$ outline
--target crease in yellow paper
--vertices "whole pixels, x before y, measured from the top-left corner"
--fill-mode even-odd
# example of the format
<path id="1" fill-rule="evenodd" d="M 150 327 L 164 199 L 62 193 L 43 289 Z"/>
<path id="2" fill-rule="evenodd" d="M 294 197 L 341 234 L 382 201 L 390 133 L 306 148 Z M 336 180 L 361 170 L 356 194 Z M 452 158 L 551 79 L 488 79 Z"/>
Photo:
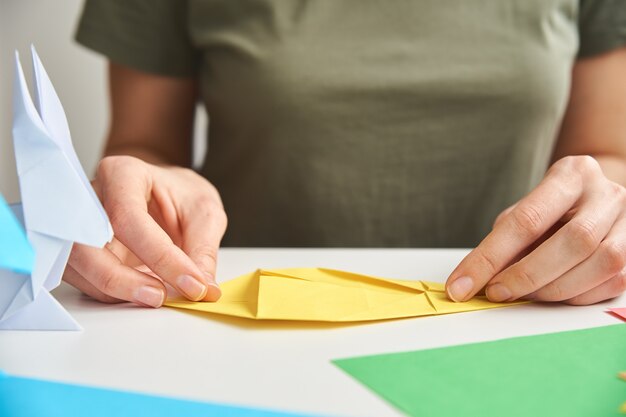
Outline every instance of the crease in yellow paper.
<path id="1" fill-rule="evenodd" d="M 506 303 L 491 303 L 482 296 L 463 303 L 455 303 L 447 299 L 443 284 L 433 282 L 387 279 L 322 268 L 290 268 L 292 269 L 260 270 L 247 274 L 221 284 L 222 296 L 216 303 L 169 300 L 164 305 L 171 307 L 252 319 L 329 322 L 357 322 L 434 315 L 510 306 L 522 302 Z"/>

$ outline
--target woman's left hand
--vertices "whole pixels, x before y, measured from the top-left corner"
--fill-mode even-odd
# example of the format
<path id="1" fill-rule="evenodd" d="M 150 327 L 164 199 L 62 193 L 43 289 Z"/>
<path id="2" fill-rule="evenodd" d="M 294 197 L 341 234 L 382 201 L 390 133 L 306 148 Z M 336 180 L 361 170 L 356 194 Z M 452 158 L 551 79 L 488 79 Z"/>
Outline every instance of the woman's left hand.
<path id="1" fill-rule="evenodd" d="M 582 305 L 592 304 L 618 296 L 626 290 L 626 188 L 606 178 L 597 161 L 589 156 L 570 156 L 557 161 L 548 171 L 542 182 L 528 195 L 499 215 L 492 230 L 482 242 L 464 258 L 447 280 L 446 288 L 449 298 L 455 301 L 466 301 L 483 289 L 490 301 L 500 302 L 524 299 Z"/>

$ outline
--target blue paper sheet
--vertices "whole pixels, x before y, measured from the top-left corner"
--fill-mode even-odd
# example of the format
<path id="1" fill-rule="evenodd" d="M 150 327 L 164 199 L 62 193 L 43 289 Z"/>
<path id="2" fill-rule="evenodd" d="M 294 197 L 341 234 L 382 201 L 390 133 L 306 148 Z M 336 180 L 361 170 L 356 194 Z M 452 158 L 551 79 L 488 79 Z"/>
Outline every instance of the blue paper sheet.
<path id="1" fill-rule="evenodd" d="M 304 417 L 304 415 L 210 403 L 183 400 L 172 398 L 82 386 L 35 379 L 11 376 L 0 371 L 0 417 L 76 417 L 80 416 L 99 417 L 139 417 L 143 416 L 156 417 L 265 417 Z"/>
<path id="2" fill-rule="evenodd" d="M 5 269 L 19 273 L 26 274 L 30 274 L 32 270 L 34 262 L 34 252 L 26 237 L 25 233 L 18 221 L 2 196 L 0 194 L 0 269 Z"/>

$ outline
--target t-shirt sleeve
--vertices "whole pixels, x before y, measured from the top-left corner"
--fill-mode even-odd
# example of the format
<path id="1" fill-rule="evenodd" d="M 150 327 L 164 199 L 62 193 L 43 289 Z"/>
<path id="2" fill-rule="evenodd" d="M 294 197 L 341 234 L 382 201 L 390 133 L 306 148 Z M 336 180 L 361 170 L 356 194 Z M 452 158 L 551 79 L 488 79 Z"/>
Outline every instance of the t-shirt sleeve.
<path id="1" fill-rule="evenodd" d="M 586 57 L 599 54 L 619 47 L 626 46 L 626 0 L 580 0 L 579 17 L 579 24 L 580 44 L 578 54 L 579 57 Z"/>
<path id="2" fill-rule="evenodd" d="M 198 54 L 191 42 L 188 31 L 188 5 L 186 0 L 86 0 L 76 33 L 76 40 L 84 46 L 108 57 L 112 61 L 142 71 L 165 76 L 188 77 L 196 74 L 198 63 Z"/>

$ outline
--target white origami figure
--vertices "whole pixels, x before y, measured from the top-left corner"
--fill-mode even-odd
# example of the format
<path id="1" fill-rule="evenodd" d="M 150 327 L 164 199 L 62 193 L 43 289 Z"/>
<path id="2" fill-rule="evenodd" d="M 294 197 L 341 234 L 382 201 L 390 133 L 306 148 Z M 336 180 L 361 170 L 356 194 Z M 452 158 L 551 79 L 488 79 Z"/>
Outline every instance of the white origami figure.
<path id="1" fill-rule="evenodd" d="M 112 239 L 113 233 L 107 216 L 82 168 L 73 148 L 66 118 L 61 103 L 35 50 L 31 47 L 32 51 L 35 105 L 31 99 L 17 52 L 16 53 L 13 105 L 14 109 L 13 130 L 15 154 L 22 200 L 22 214 L 17 207 L 17 218 L 22 217 L 28 238 L 35 251 L 35 262 L 32 274 L 22 274 L 0 270 L 0 329 L 80 330 L 80 326 L 74 320 L 52 296 L 49 292 L 60 284 L 73 242 L 98 247 L 102 247 Z"/>

